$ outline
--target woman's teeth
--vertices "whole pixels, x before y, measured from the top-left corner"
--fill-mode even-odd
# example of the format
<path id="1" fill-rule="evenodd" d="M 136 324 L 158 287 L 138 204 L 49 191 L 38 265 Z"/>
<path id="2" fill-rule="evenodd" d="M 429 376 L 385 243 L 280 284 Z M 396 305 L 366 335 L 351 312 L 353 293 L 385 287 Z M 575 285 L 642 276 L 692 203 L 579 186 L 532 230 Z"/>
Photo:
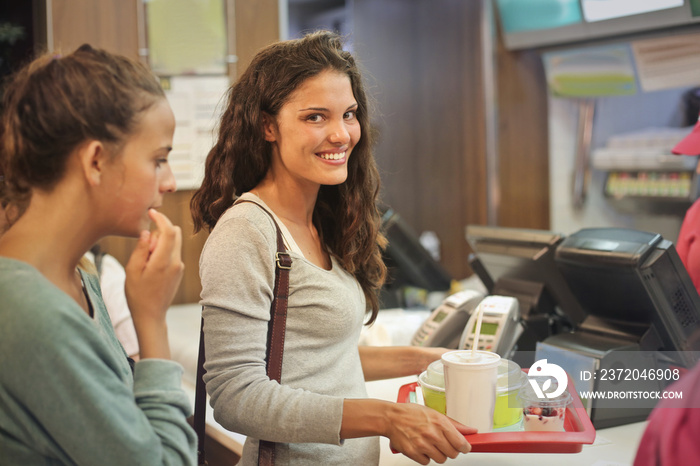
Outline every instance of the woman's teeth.
<path id="1" fill-rule="evenodd" d="M 339 160 L 344 158 L 346 154 L 346 152 L 340 152 L 342 153 L 338 153 L 328 154 L 329 153 L 323 154 L 318 154 L 319 157 L 328 160 Z"/>

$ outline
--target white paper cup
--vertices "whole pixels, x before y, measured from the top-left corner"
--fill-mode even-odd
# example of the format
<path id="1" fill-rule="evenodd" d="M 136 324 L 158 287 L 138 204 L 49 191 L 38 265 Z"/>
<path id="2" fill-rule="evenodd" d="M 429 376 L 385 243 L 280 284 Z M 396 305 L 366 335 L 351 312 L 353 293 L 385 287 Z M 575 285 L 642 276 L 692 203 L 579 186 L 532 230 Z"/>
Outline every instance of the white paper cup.
<path id="1" fill-rule="evenodd" d="M 443 353 L 442 360 L 444 369 L 446 404 L 446 415 L 467 426 L 477 428 L 480 433 L 491 432 L 493 425 L 493 418 L 496 395 L 496 386 L 500 356 L 496 353 L 485 351 L 476 351 L 476 358 L 472 359 L 472 350 L 459 350 Z"/>

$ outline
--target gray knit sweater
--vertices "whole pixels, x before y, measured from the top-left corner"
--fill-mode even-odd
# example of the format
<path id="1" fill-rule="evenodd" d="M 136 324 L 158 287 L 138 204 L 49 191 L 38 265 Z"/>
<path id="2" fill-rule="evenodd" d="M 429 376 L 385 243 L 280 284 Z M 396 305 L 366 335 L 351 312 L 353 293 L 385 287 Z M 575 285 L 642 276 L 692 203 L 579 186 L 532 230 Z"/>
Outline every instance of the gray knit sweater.
<path id="1" fill-rule="evenodd" d="M 252 203 L 242 203 L 229 209 L 219 220 L 205 244 L 200 261 L 206 354 L 205 379 L 216 419 L 225 428 L 248 436 L 241 465 L 257 464 L 258 438 L 277 442 L 277 465 L 370 465 L 379 463 L 379 443 L 377 437 L 340 441 L 340 431 L 344 398 L 363 398 L 367 396 L 357 345 L 365 313 L 365 299 L 358 282 L 333 259 L 331 270 L 325 270 L 307 261 L 293 245 L 293 240 L 286 231 L 285 239 L 290 246 L 292 265 L 281 385 L 267 378 L 265 364 L 266 340 L 273 286 L 276 243 L 275 227 L 268 215 Z M 253 200 L 267 208 L 258 197 L 248 193 L 241 198 Z"/>

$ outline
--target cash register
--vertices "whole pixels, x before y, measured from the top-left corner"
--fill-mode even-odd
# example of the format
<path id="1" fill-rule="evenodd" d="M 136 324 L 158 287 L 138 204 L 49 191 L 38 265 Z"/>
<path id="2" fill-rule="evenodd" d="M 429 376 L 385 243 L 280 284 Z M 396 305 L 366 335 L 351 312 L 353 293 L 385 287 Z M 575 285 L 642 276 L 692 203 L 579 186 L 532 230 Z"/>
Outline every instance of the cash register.
<path id="1" fill-rule="evenodd" d="M 557 247 L 565 237 L 561 234 L 542 230 L 474 225 L 466 227 L 466 238 L 473 252 L 469 258 L 469 264 L 483 283 L 489 294 L 514 297 L 519 301 L 520 322 L 523 330 L 515 345 L 512 359 L 522 367 L 530 367 L 535 361 L 536 344 L 552 335 L 570 330 L 582 322 L 586 315 L 554 262 L 554 255 Z"/>
<path id="2" fill-rule="evenodd" d="M 574 380 L 579 395 L 585 392 L 611 394 L 612 398 L 582 398 L 596 429 L 645 420 L 658 400 L 651 398 L 633 398 L 632 391 L 639 394 L 659 392 L 676 379 L 679 373 L 695 364 L 699 355 L 693 342 L 700 327 L 700 298 L 672 243 L 657 234 L 628 229 L 608 228 L 583 229 L 567 237 L 546 231 L 493 227 L 471 226 L 467 228 L 467 239 L 476 253 L 469 263 L 491 292 L 516 297 L 521 301 L 521 319 L 530 332 L 523 333 L 513 359 L 523 367 L 529 367 L 529 361 L 545 359 L 564 368 Z M 536 327 L 543 318 L 549 322 L 545 327 Z"/>
<path id="3" fill-rule="evenodd" d="M 587 316 L 573 331 L 552 335 L 538 345 L 536 359 L 544 358 L 565 368 L 576 382 L 578 391 L 603 394 L 604 398 L 589 398 L 587 408 L 595 427 L 602 428 L 644 420 L 659 400 L 649 395 L 661 391 L 676 379 L 683 369 L 692 367 L 699 359 L 693 340 L 700 325 L 700 298 L 672 243 L 658 234 L 628 229 L 608 228 L 582 229 L 563 240 L 556 248 L 555 262 Z"/>

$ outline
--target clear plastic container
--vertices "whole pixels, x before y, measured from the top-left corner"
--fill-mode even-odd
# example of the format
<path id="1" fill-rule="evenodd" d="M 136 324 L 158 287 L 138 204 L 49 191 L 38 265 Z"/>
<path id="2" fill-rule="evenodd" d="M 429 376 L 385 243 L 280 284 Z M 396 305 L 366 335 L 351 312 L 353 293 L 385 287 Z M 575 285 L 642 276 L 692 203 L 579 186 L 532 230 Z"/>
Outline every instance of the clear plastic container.
<path id="1" fill-rule="evenodd" d="M 523 372 L 518 364 L 513 361 L 505 359 L 501 359 L 498 371 L 496 390 L 496 399 L 494 412 L 493 427 L 494 430 L 503 430 L 512 426 L 517 426 L 519 430 L 519 424 L 523 416 L 522 408 L 517 396 L 519 391 L 523 385 L 527 383 L 527 375 Z"/>
<path id="2" fill-rule="evenodd" d="M 539 431 L 560 432 L 564 431 L 564 425 L 567 405 L 571 402 L 571 394 L 567 391 L 554 398 L 539 398 L 529 383 L 523 386 L 517 395 L 522 404 L 523 420 L 523 427 L 525 431 Z M 547 389 L 549 393 L 556 391 L 556 383 Z"/>
<path id="3" fill-rule="evenodd" d="M 443 414 L 446 414 L 446 402 L 444 384 L 444 382 L 442 387 L 432 384 L 428 382 L 428 371 L 424 371 L 419 376 L 418 381 L 423 395 L 425 406 L 433 409 Z"/>
<path id="4" fill-rule="evenodd" d="M 427 368 L 427 377 L 426 381 L 430 384 L 444 389 L 445 385 L 444 378 L 444 369 L 443 364 L 441 358 L 431 363 Z"/>

